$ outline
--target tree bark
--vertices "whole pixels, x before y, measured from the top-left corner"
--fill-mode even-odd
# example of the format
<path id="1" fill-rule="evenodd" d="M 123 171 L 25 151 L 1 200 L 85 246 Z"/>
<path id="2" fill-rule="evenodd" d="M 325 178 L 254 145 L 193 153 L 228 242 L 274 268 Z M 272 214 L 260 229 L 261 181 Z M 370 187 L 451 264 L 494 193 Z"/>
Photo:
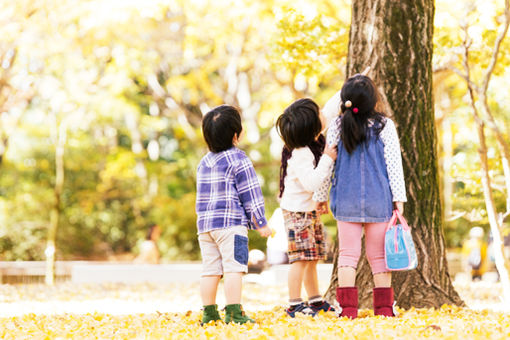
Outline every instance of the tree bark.
<path id="1" fill-rule="evenodd" d="M 437 136 L 435 132 L 432 87 L 432 45 L 434 4 L 433 0 L 402 0 L 397 3 L 389 0 L 352 0 L 352 18 L 346 74 L 350 76 L 370 66 L 369 76 L 374 80 L 378 87 L 381 97 L 382 110 L 396 123 L 400 138 L 408 201 L 405 208 L 405 215 L 412 229 L 419 260 L 418 268 L 411 271 L 394 273 L 392 283 L 398 305 L 403 308 L 416 307 L 439 307 L 444 304 L 465 305 L 453 287 L 448 270 L 443 233 L 443 218 L 439 185 L 437 149 Z M 361 307 L 372 307 L 372 274 L 365 255 L 361 255 L 356 282 L 359 289 Z M 326 297 L 333 301 L 337 282 L 337 266 L 335 261 L 331 284 Z"/>

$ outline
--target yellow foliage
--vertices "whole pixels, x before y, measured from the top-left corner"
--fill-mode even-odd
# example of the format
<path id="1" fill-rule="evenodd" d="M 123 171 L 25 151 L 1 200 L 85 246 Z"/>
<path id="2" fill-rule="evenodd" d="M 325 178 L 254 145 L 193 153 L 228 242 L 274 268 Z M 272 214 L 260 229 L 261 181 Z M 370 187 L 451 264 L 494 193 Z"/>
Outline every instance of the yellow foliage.
<path id="1" fill-rule="evenodd" d="M 141 283 L 128 285 L 117 283 L 89 284 L 74 284 L 69 282 L 50 287 L 43 285 L 0 285 L 0 339 L 147 339 L 345 339 L 506 339 L 510 337 L 510 313 L 497 312 L 486 310 L 477 311 L 467 308 L 445 305 L 438 309 L 399 309 L 400 315 L 395 318 L 374 317 L 372 309 L 361 309 L 357 320 L 338 319 L 335 314 L 322 312 L 316 317 L 300 315 L 293 319 L 287 316 L 284 310 L 287 292 L 286 284 L 263 286 L 256 284 L 245 284 L 244 301 L 247 314 L 256 320 L 256 324 L 237 325 L 220 322 L 200 327 L 201 315 L 199 309 L 199 286 L 197 282 L 156 284 Z M 482 300 L 489 306 L 491 302 L 496 302 L 501 292 L 501 285 L 482 283 L 456 286 L 463 299 L 471 306 Z M 57 304 L 77 307 L 83 302 L 87 302 L 86 309 L 73 309 L 72 313 L 62 314 L 66 309 L 58 309 Z M 20 311 L 16 306 L 33 306 L 32 313 L 16 316 L 10 316 Z M 87 313 L 92 307 L 102 311 L 101 305 L 111 313 L 133 313 L 124 315 L 117 315 L 105 313 Z M 168 308 L 169 303 L 178 313 L 171 312 L 159 313 L 157 307 Z M 111 308 L 115 301 L 123 302 L 120 309 Z M 222 294 L 218 295 L 218 304 L 223 307 Z M 153 303 L 154 307 L 149 310 L 143 308 Z M 148 312 L 144 314 L 135 312 L 141 310 Z M 46 308 L 40 309 L 45 302 Z"/>
<path id="2" fill-rule="evenodd" d="M 417 339 L 507 339 L 510 335 L 510 315 L 485 311 L 479 312 L 468 309 L 445 305 L 438 310 L 428 309 L 412 309 L 402 312 L 400 316 L 395 318 L 374 317 L 372 311 L 362 310 L 358 319 L 337 318 L 333 313 L 322 313 L 314 318 L 307 316 L 298 316 L 294 319 L 286 316 L 283 308 L 275 308 L 271 311 L 251 312 L 257 323 L 244 325 L 217 323 L 200 327 L 201 312 L 140 314 L 116 316 L 98 313 L 81 315 L 71 314 L 49 316 L 29 314 L 23 316 L 0 319 L 0 338 L 5 339 L 18 339 L 30 337 L 40 339 L 53 338 L 87 339 L 93 338 L 108 339 L 184 339 L 188 338 L 201 339 L 286 339 L 290 338 L 309 339 L 341 338 L 360 339 L 389 339 L 394 338 Z"/>

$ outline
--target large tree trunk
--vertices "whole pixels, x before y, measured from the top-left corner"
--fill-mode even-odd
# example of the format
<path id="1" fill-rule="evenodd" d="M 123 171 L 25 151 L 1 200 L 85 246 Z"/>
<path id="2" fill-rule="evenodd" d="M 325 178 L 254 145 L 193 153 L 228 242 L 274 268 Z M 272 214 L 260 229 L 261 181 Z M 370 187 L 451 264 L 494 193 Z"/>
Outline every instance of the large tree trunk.
<path id="1" fill-rule="evenodd" d="M 397 2 L 389 0 L 353 0 L 350 36 L 346 75 L 353 75 L 370 66 L 369 75 L 378 86 L 383 105 L 381 109 L 397 123 L 401 145 L 408 200 L 405 209 L 405 215 L 412 229 L 419 260 L 418 269 L 411 271 L 394 273 L 392 283 L 398 305 L 403 308 L 416 307 L 439 307 L 443 304 L 464 305 L 454 288 L 448 272 L 442 226 L 443 220 L 439 184 L 437 150 L 437 138 L 435 130 L 432 91 L 432 43 L 434 4 L 433 0 L 404 0 Z M 356 283 L 360 292 L 360 307 L 372 307 L 372 273 L 364 254 L 358 266 Z M 331 283 L 326 297 L 333 301 L 337 282 L 337 267 L 335 262 Z"/>

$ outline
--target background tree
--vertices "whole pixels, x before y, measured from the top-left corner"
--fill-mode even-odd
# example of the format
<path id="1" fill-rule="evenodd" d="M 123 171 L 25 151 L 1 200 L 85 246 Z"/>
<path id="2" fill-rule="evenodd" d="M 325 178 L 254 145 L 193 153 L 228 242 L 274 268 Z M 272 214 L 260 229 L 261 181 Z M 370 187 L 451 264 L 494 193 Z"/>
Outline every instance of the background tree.
<path id="1" fill-rule="evenodd" d="M 434 113 L 432 93 L 432 47 L 434 4 L 432 0 L 412 0 L 400 1 L 397 7 L 392 1 L 380 0 L 354 0 L 352 6 L 352 15 L 346 75 L 351 75 L 360 72 L 367 66 L 371 67 L 369 75 L 376 83 L 382 96 L 383 109 L 396 123 L 400 138 L 408 201 L 405 207 L 405 214 L 411 227 L 419 259 L 418 269 L 408 272 L 394 274 L 392 283 L 398 305 L 407 308 L 412 307 L 438 307 L 445 303 L 463 305 L 462 301 L 452 286 L 446 259 L 445 245 L 442 228 L 443 220 L 439 187 L 436 132 L 434 126 Z M 372 274 L 365 255 L 358 266 L 357 285 L 360 289 L 360 304 L 365 307 L 371 305 Z M 336 261 L 328 295 L 332 299 L 338 281 Z"/>
<path id="2" fill-rule="evenodd" d="M 496 70 L 499 57 L 508 58 L 508 52 L 499 52 L 505 48 L 504 41 L 510 25 L 510 0 L 505 0 L 503 10 L 500 16 L 502 20 L 502 25 L 494 30 L 494 47 L 485 49 L 472 51 L 473 39 L 470 35 L 470 22 L 478 20 L 475 10 L 477 5 L 472 1 L 466 5 L 464 18 L 462 25 L 464 36 L 460 45 L 462 51 L 457 60 L 448 62 L 443 68 L 457 74 L 466 84 L 473 118 L 476 128 L 479 146 L 478 151 L 482 172 L 481 179 L 486 209 L 493 241 L 493 255 L 503 288 L 503 296 L 506 303 L 510 303 L 510 261 L 505 255 L 503 236 L 505 232 L 504 225 L 505 218 L 510 215 L 510 148 L 507 136 L 494 115 L 488 99 L 488 92 L 491 79 Z M 491 172 L 489 164 L 487 140 L 485 128 L 488 124 L 496 140 L 505 185 L 504 196 L 506 196 L 505 212 L 499 213 L 494 198 Z M 487 55 L 481 57 L 485 59 L 482 65 L 473 66 L 473 53 L 476 60 L 480 52 Z M 456 64 L 461 63 L 460 69 Z M 481 77 L 474 74 L 481 73 Z"/>

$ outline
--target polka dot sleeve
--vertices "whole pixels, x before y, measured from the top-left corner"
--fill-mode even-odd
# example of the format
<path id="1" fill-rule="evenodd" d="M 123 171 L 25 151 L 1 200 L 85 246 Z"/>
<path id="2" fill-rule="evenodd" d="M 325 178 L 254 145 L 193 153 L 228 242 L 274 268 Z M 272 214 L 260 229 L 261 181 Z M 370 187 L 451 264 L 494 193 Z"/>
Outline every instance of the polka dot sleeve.
<path id="1" fill-rule="evenodd" d="M 329 190 L 331 183 L 331 175 L 333 168 L 332 166 L 331 173 L 327 177 L 319 188 L 319 189 L 314 192 L 313 199 L 316 202 L 324 202 L 328 201 Z M 329 145 L 336 145 L 338 144 L 340 129 L 340 117 L 333 120 L 328 128 L 326 142 Z"/>
<path id="2" fill-rule="evenodd" d="M 328 127 L 329 126 L 333 120 L 339 116 L 341 103 L 341 95 L 340 97 L 341 92 L 337 91 L 326 103 L 322 109 L 322 113 L 326 119 Z"/>
<path id="3" fill-rule="evenodd" d="M 384 155 L 392 194 L 394 202 L 407 202 L 401 154 L 398 136 L 396 128 L 392 120 L 386 118 L 386 124 L 380 134 L 380 137 L 384 145 Z"/>

